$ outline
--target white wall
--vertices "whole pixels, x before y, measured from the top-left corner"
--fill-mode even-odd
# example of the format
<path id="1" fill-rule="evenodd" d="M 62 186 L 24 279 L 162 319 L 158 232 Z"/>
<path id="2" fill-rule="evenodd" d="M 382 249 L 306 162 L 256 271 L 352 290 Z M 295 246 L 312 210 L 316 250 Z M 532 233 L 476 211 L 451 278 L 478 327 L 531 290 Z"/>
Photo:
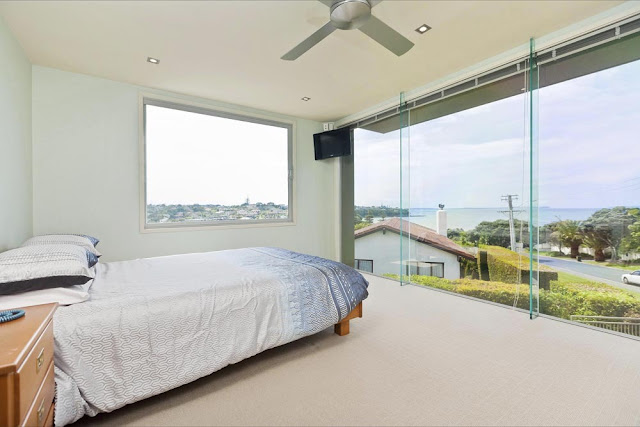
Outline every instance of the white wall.
<path id="1" fill-rule="evenodd" d="M 389 231 L 383 234 L 381 230 L 355 239 L 355 258 L 373 260 L 373 273 L 378 275 L 391 274 L 400 274 L 400 235 Z M 403 236 L 402 248 L 409 249 L 408 253 L 403 254 L 407 259 L 428 262 L 444 262 L 444 278 L 453 280 L 460 278 L 460 266 L 458 260 L 458 256 L 411 239 L 408 247 L 409 237 Z"/>
<path id="2" fill-rule="evenodd" d="M 61 232 L 92 234 L 101 239 L 100 248 L 106 261 L 121 260 L 162 255 L 254 246 L 278 246 L 329 258 L 335 258 L 335 161 L 314 161 L 312 134 L 323 130 L 319 123 L 155 90 L 74 73 L 33 66 L 33 152 L 34 234 Z M 209 230 L 147 233 L 141 233 L 139 227 L 138 104 L 141 91 L 227 108 L 236 108 L 238 112 L 266 114 L 276 119 L 294 119 L 297 127 L 295 170 L 296 188 L 296 224 L 291 226 L 221 229 L 213 227 Z"/>
<path id="3" fill-rule="evenodd" d="M 32 185 L 31 162 L 31 64 L 1 18 L 0 19 L 0 251 L 16 247 L 32 235 Z"/>

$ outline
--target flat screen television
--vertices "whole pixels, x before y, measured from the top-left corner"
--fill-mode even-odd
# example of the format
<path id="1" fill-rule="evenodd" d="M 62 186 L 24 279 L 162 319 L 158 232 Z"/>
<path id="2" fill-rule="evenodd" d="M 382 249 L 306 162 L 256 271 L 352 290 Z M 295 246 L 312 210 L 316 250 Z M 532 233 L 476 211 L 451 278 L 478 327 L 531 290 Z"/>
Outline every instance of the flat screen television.
<path id="1" fill-rule="evenodd" d="M 319 160 L 324 159 L 343 156 L 347 156 L 351 154 L 352 138 L 352 131 L 349 127 L 345 128 L 314 134 L 314 138 L 315 160 Z"/>

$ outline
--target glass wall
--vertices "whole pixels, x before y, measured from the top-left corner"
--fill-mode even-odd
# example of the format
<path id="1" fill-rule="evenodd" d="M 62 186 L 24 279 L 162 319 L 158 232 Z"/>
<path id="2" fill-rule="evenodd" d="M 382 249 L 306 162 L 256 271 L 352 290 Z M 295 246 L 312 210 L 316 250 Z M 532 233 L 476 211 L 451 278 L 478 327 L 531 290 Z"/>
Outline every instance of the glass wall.
<path id="1" fill-rule="evenodd" d="M 390 109 L 355 131 L 356 258 L 368 271 L 407 283 L 473 297 L 524 310 L 533 318 L 539 313 L 640 337 L 640 171 L 640 48 L 640 34 L 627 22 L 575 41 L 575 50 L 568 44 L 538 52 L 531 39 L 529 55 L 516 62 L 434 94 L 407 103 L 401 94 L 395 116 Z"/>
<path id="2" fill-rule="evenodd" d="M 529 263 L 528 196 L 529 176 L 527 138 L 525 130 L 527 97 L 522 93 L 513 96 L 422 122 L 420 115 L 411 115 L 410 165 L 408 178 L 410 182 L 410 226 L 413 231 L 412 251 L 405 259 L 411 270 L 410 283 L 455 292 L 529 310 Z"/>
<path id="3" fill-rule="evenodd" d="M 401 133 L 399 129 L 385 134 L 363 129 L 354 129 L 354 152 L 355 250 L 356 268 L 379 275 L 390 274 L 399 275 L 401 270 L 400 231 L 400 218 L 409 212 L 401 209 L 400 190 L 401 184 L 400 163 L 401 165 L 400 138 Z"/>
<path id="4" fill-rule="evenodd" d="M 557 272 L 558 280 L 552 282 L 550 290 L 540 290 L 540 313 L 640 336 L 640 274 L 634 275 L 640 268 L 640 168 L 640 60 L 631 62 L 541 88 L 539 96 L 540 128 L 539 186 L 541 227 L 540 234 L 540 263 Z"/>
<path id="5" fill-rule="evenodd" d="M 385 133 L 356 129 L 354 146 L 356 218 L 356 259 L 372 260 L 373 273 L 412 283 L 482 297 L 489 280 L 489 266 L 486 260 L 505 255 L 513 269 L 505 272 L 502 281 L 494 280 L 490 287 L 502 296 L 496 302 L 529 309 L 528 284 L 528 260 L 526 250 L 529 244 L 527 197 L 529 177 L 525 132 L 525 103 L 528 97 L 522 94 L 419 123 L 413 123 L 413 114 L 405 112 L 409 126 Z M 367 238 L 362 238 L 360 229 L 368 232 Z"/>

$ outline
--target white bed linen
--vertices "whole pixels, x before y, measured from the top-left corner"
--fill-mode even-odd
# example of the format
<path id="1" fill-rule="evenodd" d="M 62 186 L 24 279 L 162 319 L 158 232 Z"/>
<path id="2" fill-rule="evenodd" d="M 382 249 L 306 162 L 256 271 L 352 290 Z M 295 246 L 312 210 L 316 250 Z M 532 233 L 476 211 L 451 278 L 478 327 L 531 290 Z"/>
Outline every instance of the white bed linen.
<path id="1" fill-rule="evenodd" d="M 66 287 L 52 288 L 27 292 L 12 295 L 0 296 L 0 310 L 52 303 L 56 302 L 61 305 L 68 305 L 80 303 L 89 299 L 89 289 L 93 281 L 91 280 L 85 284 Z"/>
<path id="2" fill-rule="evenodd" d="M 97 265 L 89 301 L 58 309 L 54 318 L 56 393 L 55 424 L 59 426 L 73 422 L 83 416 L 106 412 L 185 384 L 265 350 L 323 330 L 337 322 L 367 296 L 367 281 L 352 268 L 331 261 L 274 248 L 249 248 L 244 249 L 163 257 Z"/>

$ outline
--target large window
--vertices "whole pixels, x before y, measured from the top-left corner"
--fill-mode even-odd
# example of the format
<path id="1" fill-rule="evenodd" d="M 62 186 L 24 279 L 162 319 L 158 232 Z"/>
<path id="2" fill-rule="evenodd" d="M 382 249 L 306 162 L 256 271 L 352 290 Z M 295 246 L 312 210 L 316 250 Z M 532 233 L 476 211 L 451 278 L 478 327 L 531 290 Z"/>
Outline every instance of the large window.
<path id="1" fill-rule="evenodd" d="M 530 55 L 519 63 L 510 64 L 409 103 L 400 95 L 397 107 L 360 120 L 354 134 L 354 223 L 355 258 L 373 260 L 374 273 L 416 285 L 444 290 L 526 310 L 532 318 L 542 314 L 640 337 L 640 281 L 636 280 L 640 262 L 640 151 L 640 18 L 536 53 L 534 40 L 529 41 Z"/>
<path id="2" fill-rule="evenodd" d="M 292 162 L 292 124 L 278 122 L 145 98 L 144 103 L 144 229 L 156 228 L 232 224 L 291 222 L 292 218 L 293 171 Z"/>

